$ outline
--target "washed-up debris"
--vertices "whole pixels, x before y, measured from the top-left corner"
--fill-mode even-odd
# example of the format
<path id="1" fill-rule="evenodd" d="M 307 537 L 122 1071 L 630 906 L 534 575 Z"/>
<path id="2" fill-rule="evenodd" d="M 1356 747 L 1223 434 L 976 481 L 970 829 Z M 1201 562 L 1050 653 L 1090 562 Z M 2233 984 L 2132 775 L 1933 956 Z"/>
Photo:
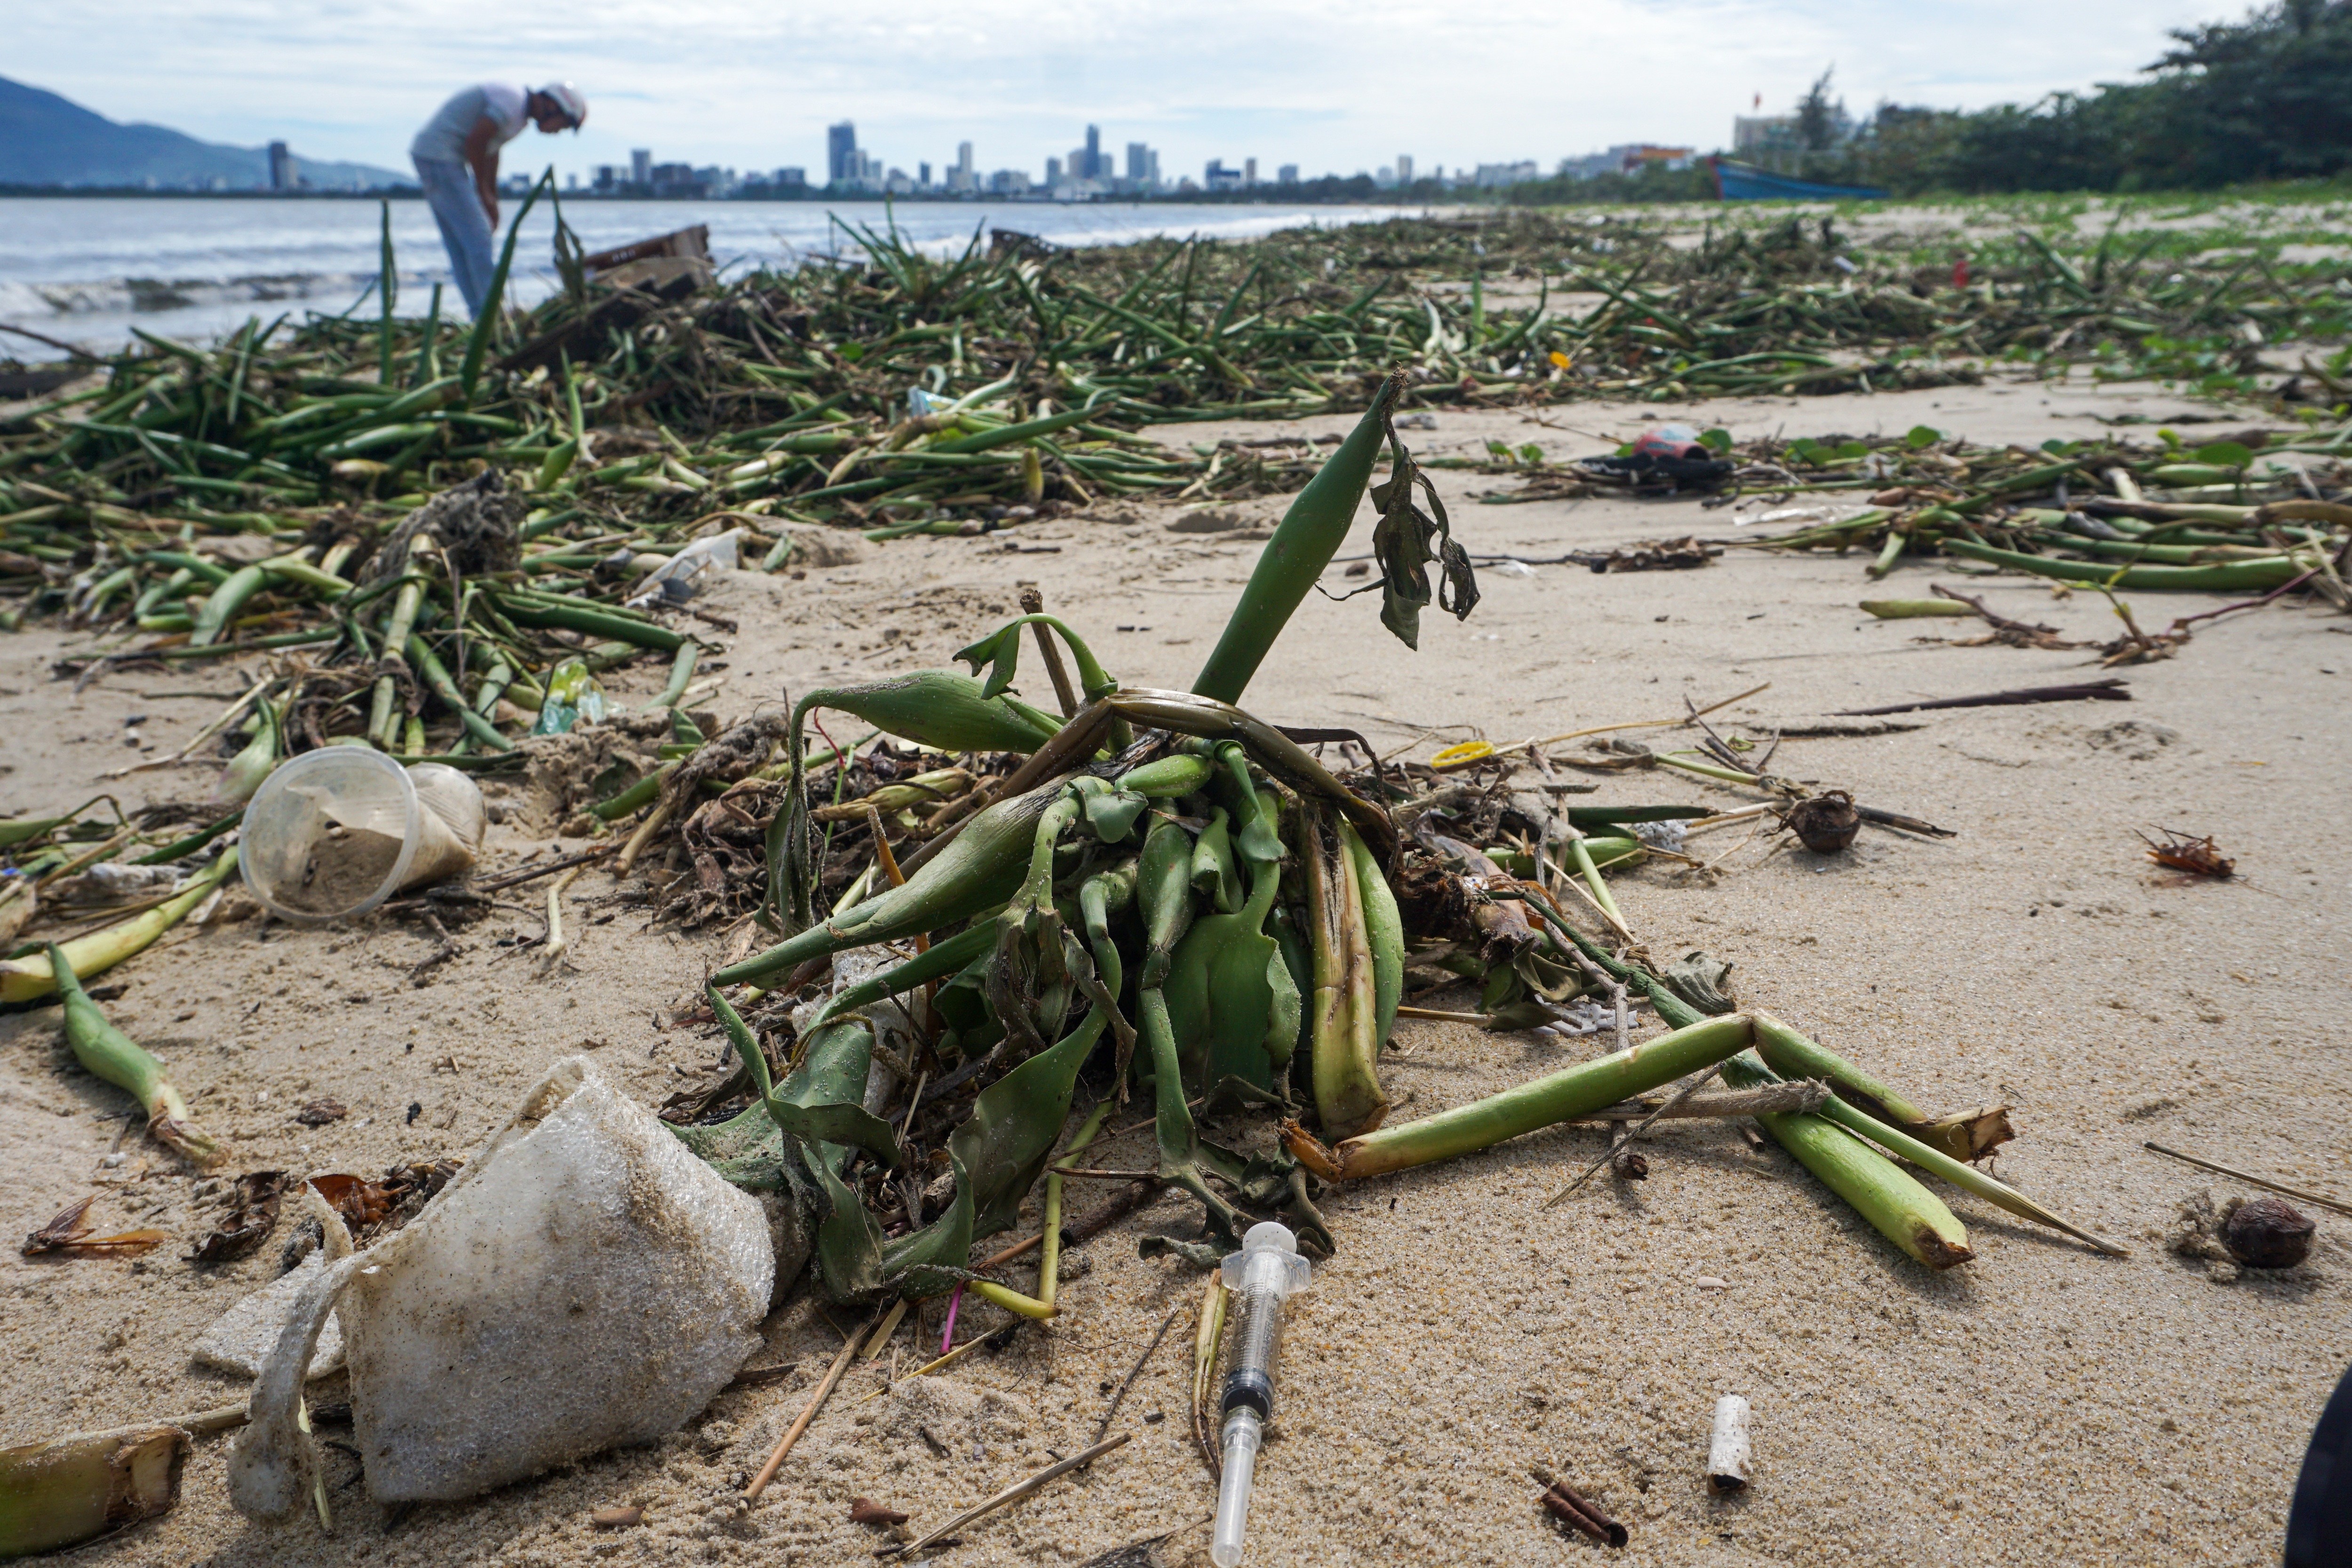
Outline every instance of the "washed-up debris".
<path id="1" fill-rule="evenodd" d="M 2149 1151 L 2196 1167 L 2231 1177 L 2336 1213 L 2352 1217 L 2352 1202 L 2278 1183 L 2258 1176 L 2181 1153 L 2153 1142 L 2147 1142 L 2141 1145 Z"/>
<path id="2" fill-rule="evenodd" d="M 1862 709 L 1835 711 L 1837 716 L 1870 716 L 1934 710 L 2002 706 L 2021 706 L 2070 701 L 2133 701 L 2126 681 L 2111 677 L 2095 681 L 1910 702 Z"/>
<path id="3" fill-rule="evenodd" d="M 241 864 L 246 884 L 270 912 L 295 923 L 314 924 L 356 916 L 404 889 L 430 884 L 466 872 L 474 864 L 487 823 L 480 789 L 462 772 L 442 764 L 420 763 L 407 767 L 366 747 L 324 747 L 289 761 L 272 773 L 248 804 L 242 825 Z"/>
<path id="4" fill-rule="evenodd" d="M 1859 831 L 1862 819 L 1848 791 L 1833 789 L 1793 802 L 1780 817 L 1781 825 L 1796 834 L 1806 849 L 1816 853 L 1840 853 L 1850 848 Z"/>
<path id="5" fill-rule="evenodd" d="M 66 942 L 58 946 L 72 975 L 86 980 L 142 952 L 206 901 L 236 866 L 237 851 L 232 847 L 188 882 L 169 901 Z M 58 992 L 60 985 L 45 944 L 45 951 L 17 958 L 0 959 L 0 1003 L 24 1003 L 41 999 Z"/>
<path id="6" fill-rule="evenodd" d="M 215 1163 L 226 1155 L 215 1140 L 194 1126 L 186 1105 L 177 1090 L 165 1076 L 162 1063 L 111 1025 L 81 985 L 73 957 L 54 943 L 47 946 L 47 959 L 54 985 L 62 995 L 63 1031 L 75 1057 L 86 1071 L 132 1093 L 147 1114 L 149 1134 L 199 1168 Z"/>
<path id="7" fill-rule="evenodd" d="M 2159 830 L 2167 835 L 2163 841 L 2151 840 L 2144 833 L 2138 835 L 2147 846 L 2147 857 L 2158 865 L 2216 880 L 2226 880 L 2234 875 L 2236 861 L 2222 857 L 2212 836 L 2196 837 L 2176 830 Z"/>
<path id="8" fill-rule="evenodd" d="M 1252 1227 L 1241 1249 L 1220 1266 L 1223 1284 L 1238 1309 L 1222 1400 L 1219 1494 L 1212 1541 L 1211 1558 L 1221 1568 L 1231 1568 L 1241 1561 L 1256 1460 L 1274 1406 L 1273 1375 L 1284 1303 L 1311 1282 L 1311 1264 L 1298 1255 L 1293 1233 L 1278 1223 L 1266 1222 Z"/>
<path id="9" fill-rule="evenodd" d="M 89 1433 L 0 1448 L 0 1559 L 36 1555 L 74 1545 L 169 1512 L 177 1501 L 183 1467 L 190 1447 L 189 1434 L 175 1426 L 146 1426 Z"/>
<path id="10" fill-rule="evenodd" d="M 607 1531 L 631 1528 L 643 1523 L 646 1511 L 641 1505 L 621 1505 L 594 1510 L 590 1515 L 590 1522 L 593 1528 L 602 1531 Z"/>
<path id="11" fill-rule="evenodd" d="M 2177 1207 L 2174 1227 L 2166 1245 L 2176 1257 L 2203 1265 L 2210 1279 L 2225 1283 L 2237 1280 L 2243 1269 L 2281 1270 L 2294 1268 L 2307 1258 L 2317 1225 L 2282 1199 L 2270 1197 L 2231 1197 L 2216 1207 L 2210 1191 L 2200 1191 L 2181 1202 Z"/>
<path id="12" fill-rule="evenodd" d="M 1726 1395 L 1717 1399 L 1714 1414 L 1706 1474 L 1711 1489 L 1719 1494 L 1744 1491 L 1751 1482 L 1752 1448 L 1748 1428 L 1749 1405 L 1742 1396 Z"/>
<path id="13" fill-rule="evenodd" d="M 281 1520 L 310 1492 L 317 1455 L 300 1420 L 300 1383 L 326 1314 L 333 1310 L 345 1333 L 355 1430 L 370 1494 L 381 1500 L 461 1499 L 614 1445 L 652 1440 L 698 1411 L 761 1343 L 754 1328 L 768 1311 L 773 1263 L 767 1222 L 756 1202 L 728 1186 L 678 1145 L 664 1126 L 575 1057 L 555 1064 L 501 1129 L 414 1221 L 373 1247 L 341 1255 L 331 1215 L 328 1263 L 302 1293 L 251 1397 L 252 1420 L 230 1460 L 231 1500 L 252 1517 Z"/>
<path id="14" fill-rule="evenodd" d="M 312 1249 L 293 1269 L 240 1300 L 206 1328 L 192 1347 L 192 1358 L 202 1364 L 257 1378 L 268 1362 L 300 1300 L 330 1261 L 325 1246 Z M 345 1348 L 339 1320 L 331 1313 L 317 1339 L 306 1374 L 315 1379 L 344 1366 Z"/>
<path id="15" fill-rule="evenodd" d="M 1544 1490 L 1538 1500 L 1544 1508 L 1569 1527 L 1614 1548 L 1622 1548 L 1631 1541 L 1628 1529 L 1572 1488 L 1566 1479 L 1541 1465 L 1530 1466 L 1530 1475 Z"/>
<path id="16" fill-rule="evenodd" d="M 25 1257 L 57 1255 L 79 1258 L 138 1255 L 168 1239 L 168 1233 L 150 1227 L 100 1237 L 83 1221 L 97 1195 L 91 1195 L 70 1204 L 37 1230 L 28 1235 L 19 1249 Z"/>
<path id="17" fill-rule="evenodd" d="M 2226 1206 L 2221 1233 L 2223 1244 L 2242 1266 L 2278 1270 L 2294 1267 L 2307 1258 L 2317 1226 L 2281 1198 L 2260 1197 L 2250 1199 L 2233 1199 Z"/>
<path id="18" fill-rule="evenodd" d="M 858 1524 L 887 1527 L 905 1523 L 910 1516 L 880 1503 L 870 1498 L 861 1496 L 853 1500 L 849 1513 L 850 1521 Z"/>
<path id="19" fill-rule="evenodd" d="M 1683 570 L 1705 567 L 1723 554 L 1721 548 L 1706 544 L 1694 537 L 1686 536 L 1679 539 L 1643 541 L 1602 552 L 1576 552 L 1565 558 L 1599 574 L 1657 570 Z"/>
<path id="20" fill-rule="evenodd" d="M 242 1173 L 233 1183 L 230 1213 L 200 1240 L 191 1260 L 204 1265 L 231 1261 L 250 1254 L 267 1239 L 278 1222 L 286 1179 L 284 1171 L 265 1170 Z"/>
<path id="21" fill-rule="evenodd" d="M 1078 1454 L 1058 1461 L 1006 1488 L 974 1507 L 965 1511 L 911 1543 L 885 1547 L 877 1552 L 877 1556 L 911 1557 L 967 1525 L 1031 1494 L 1066 1473 L 1085 1466 L 1129 1443 L 1132 1434 L 1124 1434 L 1096 1444 Z"/>

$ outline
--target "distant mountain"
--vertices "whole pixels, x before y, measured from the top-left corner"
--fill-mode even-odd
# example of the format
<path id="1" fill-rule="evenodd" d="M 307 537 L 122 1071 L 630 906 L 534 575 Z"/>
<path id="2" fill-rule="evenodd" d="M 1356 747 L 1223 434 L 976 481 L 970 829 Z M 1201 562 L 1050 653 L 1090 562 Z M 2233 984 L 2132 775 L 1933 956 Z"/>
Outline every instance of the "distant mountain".
<path id="1" fill-rule="evenodd" d="M 0 77 L 0 184 L 70 187 L 268 188 L 267 151 L 205 142 L 167 128 L 145 124 L 121 124 L 45 90 Z M 415 182 L 414 176 L 361 164 L 300 160 L 297 170 L 304 185 L 319 189 L 360 189 Z"/>

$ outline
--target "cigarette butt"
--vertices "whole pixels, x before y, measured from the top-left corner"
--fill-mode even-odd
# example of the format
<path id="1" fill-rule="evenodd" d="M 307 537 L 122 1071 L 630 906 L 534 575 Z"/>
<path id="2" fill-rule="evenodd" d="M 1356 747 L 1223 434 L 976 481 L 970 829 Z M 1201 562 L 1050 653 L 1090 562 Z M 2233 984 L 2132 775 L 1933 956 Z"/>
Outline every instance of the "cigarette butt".
<path id="1" fill-rule="evenodd" d="M 1750 1480 L 1751 1448 L 1748 1431 L 1749 1403 L 1743 1397 L 1733 1394 L 1719 1397 L 1715 1411 L 1707 1468 L 1708 1483 L 1718 1494 L 1744 1490 Z"/>

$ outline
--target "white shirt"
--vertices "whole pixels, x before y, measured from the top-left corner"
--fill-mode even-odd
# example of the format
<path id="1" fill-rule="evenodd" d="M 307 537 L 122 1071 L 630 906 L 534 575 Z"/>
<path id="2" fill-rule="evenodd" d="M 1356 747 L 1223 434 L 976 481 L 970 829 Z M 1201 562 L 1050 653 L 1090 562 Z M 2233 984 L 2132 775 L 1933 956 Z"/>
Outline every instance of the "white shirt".
<path id="1" fill-rule="evenodd" d="M 493 151 L 518 136 L 524 128 L 527 94 L 523 89 L 509 84 L 491 82 L 470 87 L 457 92 L 436 111 L 413 141 L 410 151 L 413 159 L 463 162 L 466 141 L 478 120 L 488 118 L 495 128 L 490 145 Z"/>

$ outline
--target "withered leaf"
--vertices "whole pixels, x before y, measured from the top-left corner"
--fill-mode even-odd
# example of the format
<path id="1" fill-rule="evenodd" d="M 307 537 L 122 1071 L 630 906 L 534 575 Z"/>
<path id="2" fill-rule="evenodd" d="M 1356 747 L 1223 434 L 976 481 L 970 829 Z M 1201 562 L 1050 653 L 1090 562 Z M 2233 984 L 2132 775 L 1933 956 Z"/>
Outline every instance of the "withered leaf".
<path id="1" fill-rule="evenodd" d="M 135 1256 L 168 1239 L 165 1231 L 150 1228 L 98 1237 L 81 1221 L 96 1197 L 92 1194 L 66 1207 L 26 1239 L 20 1250 L 26 1257 L 58 1253 L 74 1257 Z"/>
<path id="2" fill-rule="evenodd" d="M 286 1176 L 283 1171 L 254 1171 L 237 1176 L 233 1190 L 233 1207 L 227 1218 L 200 1241 L 191 1261 L 208 1264 L 220 1263 L 241 1258 L 255 1250 L 273 1230 L 279 1215 Z"/>
<path id="3" fill-rule="evenodd" d="M 1381 577 L 1383 625 L 1417 652 L 1420 611 L 1431 602 L 1433 592 L 1424 564 L 1438 561 L 1443 578 L 1436 591 L 1439 606 L 1460 621 L 1467 618 L 1480 597 L 1468 555 L 1451 536 L 1449 517 L 1440 498 L 1395 432 L 1391 416 L 1384 410 L 1383 423 L 1391 445 L 1391 467 L 1390 479 L 1370 488 L 1370 496 L 1381 512 L 1371 542 Z M 1414 502 L 1412 492 L 1416 484 L 1426 497 L 1433 518 Z"/>
<path id="4" fill-rule="evenodd" d="M 303 1125 L 316 1127 L 341 1119 L 349 1114 L 348 1107 L 337 1101 L 328 1098 L 321 1098 L 306 1103 L 297 1113 L 295 1119 Z"/>
<path id="5" fill-rule="evenodd" d="M 869 1498 L 861 1496 L 853 1500 L 849 1516 L 852 1523 L 889 1526 L 906 1522 L 910 1516 L 906 1513 L 894 1510 Z"/>

